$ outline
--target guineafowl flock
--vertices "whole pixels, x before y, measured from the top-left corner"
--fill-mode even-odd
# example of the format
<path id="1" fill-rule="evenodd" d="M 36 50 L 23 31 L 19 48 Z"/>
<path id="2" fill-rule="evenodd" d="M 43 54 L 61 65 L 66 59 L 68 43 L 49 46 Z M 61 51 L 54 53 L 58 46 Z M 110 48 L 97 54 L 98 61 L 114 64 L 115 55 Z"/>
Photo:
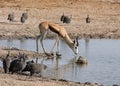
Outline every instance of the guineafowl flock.
<path id="1" fill-rule="evenodd" d="M 65 15 L 64 16 L 64 12 L 63 14 L 60 18 L 60 20 L 62 23 L 66 23 L 67 24 L 71 23 L 72 15 L 69 17 Z M 28 18 L 28 13 L 27 12 L 23 12 L 20 18 L 20 21 L 22 24 L 25 23 L 25 22 Z M 10 13 L 9 12 L 7 20 L 9 20 L 11 22 L 15 21 L 14 20 L 14 12 Z M 86 23 L 90 23 L 90 18 L 88 14 L 86 18 Z"/>
<path id="2" fill-rule="evenodd" d="M 13 60 L 11 60 L 11 57 L 9 51 L 8 54 L 2 59 L 4 72 L 5 73 L 15 74 L 14 73 L 22 74 L 22 73 L 27 71 L 30 72 L 30 76 L 33 76 L 31 75 L 41 73 L 42 69 L 46 69 L 47 67 L 47 66 L 43 64 L 35 63 L 33 60 L 27 61 L 27 55 L 25 54 L 19 53 L 18 58 L 17 58 Z"/>
<path id="3" fill-rule="evenodd" d="M 22 14 L 20 18 L 20 21 L 22 24 L 25 23 L 25 22 L 28 18 L 28 14 L 29 13 L 26 12 L 22 13 Z M 9 20 L 11 22 L 15 22 L 14 18 L 15 20 L 14 12 L 10 13 L 9 12 L 7 20 Z"/>

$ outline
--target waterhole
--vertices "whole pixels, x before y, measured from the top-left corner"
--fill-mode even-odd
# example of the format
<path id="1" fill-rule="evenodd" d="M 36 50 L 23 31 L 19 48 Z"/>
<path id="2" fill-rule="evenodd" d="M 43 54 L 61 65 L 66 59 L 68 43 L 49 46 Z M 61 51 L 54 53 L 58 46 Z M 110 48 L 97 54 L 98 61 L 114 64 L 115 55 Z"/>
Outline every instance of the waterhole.
<path id="1" fill-rule="evenodd" d="M 79 40 L 79 44 L 80 43 L 78 56 L 82 56 L 86 58 L 88 61 L 88 65 L 81 65 L 74 63 L 74 60 L 75 56 L 71 49 L 62 41 L 60 43 L 60 47 L 62 55 L 60 58 L 55 57 L 54 59 L 45 60 L 42 62 L 48 66 L 48 68 L 43 72 L 43 76 L 51 78 L 62 79 L 64 79 L 77 82 L 85 82 L 89 81 L 90 82 L 94 82 L 101 83 L 108 86 L 114 84 L 112 83 L 116 83 L 120 84 L 119 80 L 120 80 L 120 58 L 120 40 L 104 39 L 94 39 L 86 40 L 83 39 Z M 7 46 L 14 47 L 31 51 L 36 51 L 36 44 L 34 39 L 28 39 L 26 40 L 0 40 L 0 46 Z M 47 51 L 48 53 L 52 47 L 55 40 L 54 40 L 49 39 L 44 41 L 45 49 L 46 47 Z M 39 42 L 39 52 L 43 52 L 41 46 Z M 39 64 L 43 59 L 38 59 Z M 0 61 L 0 65 L 2 66 L 2 64 Z"/>

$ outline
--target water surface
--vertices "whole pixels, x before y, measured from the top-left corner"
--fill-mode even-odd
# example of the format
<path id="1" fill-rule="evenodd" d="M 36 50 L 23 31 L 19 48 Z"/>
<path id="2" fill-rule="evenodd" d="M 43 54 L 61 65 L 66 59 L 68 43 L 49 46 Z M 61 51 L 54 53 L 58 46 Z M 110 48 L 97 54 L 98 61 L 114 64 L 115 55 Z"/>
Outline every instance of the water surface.
<path id="1" fill-rule="evenodd" d="M 102 39 L 94 39 L 86 40 L 88 41 L 81 39 L 83 40 L 79 40 L 80 45 L 79 50 L 79 57 L 80 55 L 88 59 L 88 65 L 86 65 L 82 66 L 75 63 L 74 63 L 73 59 L 74 61 L 75 56 L 71 49 L 70 49 L 62 40 L 60 44 L 61 50 L 62 55 L 61 58 L 56 59 L 56 57 L 52 60 L 45 60 L 42 62 L 48 66 L 48 69 L 43 72 L 43 76 L 53 78 L 62 79 L 66 79 L 71 81 L 80 82 L 85 82 L 87 81 L 92 82 L 96 82 L 101 83 L 107 86 L 107 85 L 109 86 L 115 83 L 120 84 L 119 79 L 120 81 L 120 67 L 119 69 L 120 63 L 120 40 Z M 15 47 L 22 49 L 34 51 L 36 51 L 35 40 L 29 39 L 27 40 L 0 40 L 0 46 L 4 46 Z M 52 47 L 55 40 L 45 40 L 44 42 L 47 50 L 49 52 Z M 42 50 L 43 49 L 39 48 L 39 51 L 42 52 Z M 41 63 L 42 59 L 39 59 L 39 63 Z M 41 46 L 39 43 L 39 47 Z"/>

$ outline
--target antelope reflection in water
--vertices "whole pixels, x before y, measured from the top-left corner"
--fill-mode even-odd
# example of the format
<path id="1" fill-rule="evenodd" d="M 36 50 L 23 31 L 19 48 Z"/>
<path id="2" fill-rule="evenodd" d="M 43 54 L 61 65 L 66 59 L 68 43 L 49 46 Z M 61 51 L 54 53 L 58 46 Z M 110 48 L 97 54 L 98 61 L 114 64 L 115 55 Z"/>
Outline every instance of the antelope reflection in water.
<path id="1" fill-rule="evenodd" d="M 78 64 L 76 64 L 75 61 L 76 56 L 75 58 L 74 56 L 74 58 L 69 60 L 70 61 L 66 61 L 68 62 L 64 64 L 61 59 L 65 59 L 61 57 L 58 57 L 54 58 L 54 60 L 52 59 L 53 60 L 49 59 L 49 61 L 52 61 L 52 65 L 50 67 L 52 68 L 48 68 L 48 70 L 46 72 L 48 77 L 52 77 L 58 79 L 65 79 L 66 76 L 72 78 L 74 81 L 74 78 L 78 77 L 77 76 L 78 70 L 79 72 L 81 68 L 84 68 L 88 65 L 82 64 L 84 65 L 80 64 L 82 65 Z"/>

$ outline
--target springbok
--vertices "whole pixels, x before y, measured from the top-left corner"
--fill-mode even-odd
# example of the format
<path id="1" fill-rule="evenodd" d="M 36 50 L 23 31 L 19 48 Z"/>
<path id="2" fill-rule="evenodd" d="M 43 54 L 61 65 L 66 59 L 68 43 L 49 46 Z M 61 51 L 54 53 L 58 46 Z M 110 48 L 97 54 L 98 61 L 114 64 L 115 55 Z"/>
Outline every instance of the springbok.
<path id="1" fill-rule="evenodd" d="M 64 39 L 62 40 L 65 41 L 66 44 L 72 49 L 75 54 L 79 53 L 78 52 L 78 47 L 79 45 L 78 40 L 78 36 L 73 40 L 75 41 L 72 41 L 67 32 L 66 29 L 61 26 L 60 26 L 57 24 L 50 22 L 46 22 L 48 21 L 44 22 L 43 22 L 39 24 L 40 35 L 37 36 L 36 42 L 37 52 L 38 50 L 38 40 L 40 37 L 40 40 L 43 50 L 46 55 L 50 55 L 53 54 L 53 51 L 57 43 L 57 50 L 56 55 L 62 55 L 60 53 L 59 42 L 59 38 L 60 38 Z M 52 31 L 52 32 L 57 34 L 56 39 L 56 40 L 53 47 L 50 52 L 51 53 L 47 53 L 44 47 L 43 42 L 44 39 L 46 35 L 49 31 L 49 30 Z"/>

